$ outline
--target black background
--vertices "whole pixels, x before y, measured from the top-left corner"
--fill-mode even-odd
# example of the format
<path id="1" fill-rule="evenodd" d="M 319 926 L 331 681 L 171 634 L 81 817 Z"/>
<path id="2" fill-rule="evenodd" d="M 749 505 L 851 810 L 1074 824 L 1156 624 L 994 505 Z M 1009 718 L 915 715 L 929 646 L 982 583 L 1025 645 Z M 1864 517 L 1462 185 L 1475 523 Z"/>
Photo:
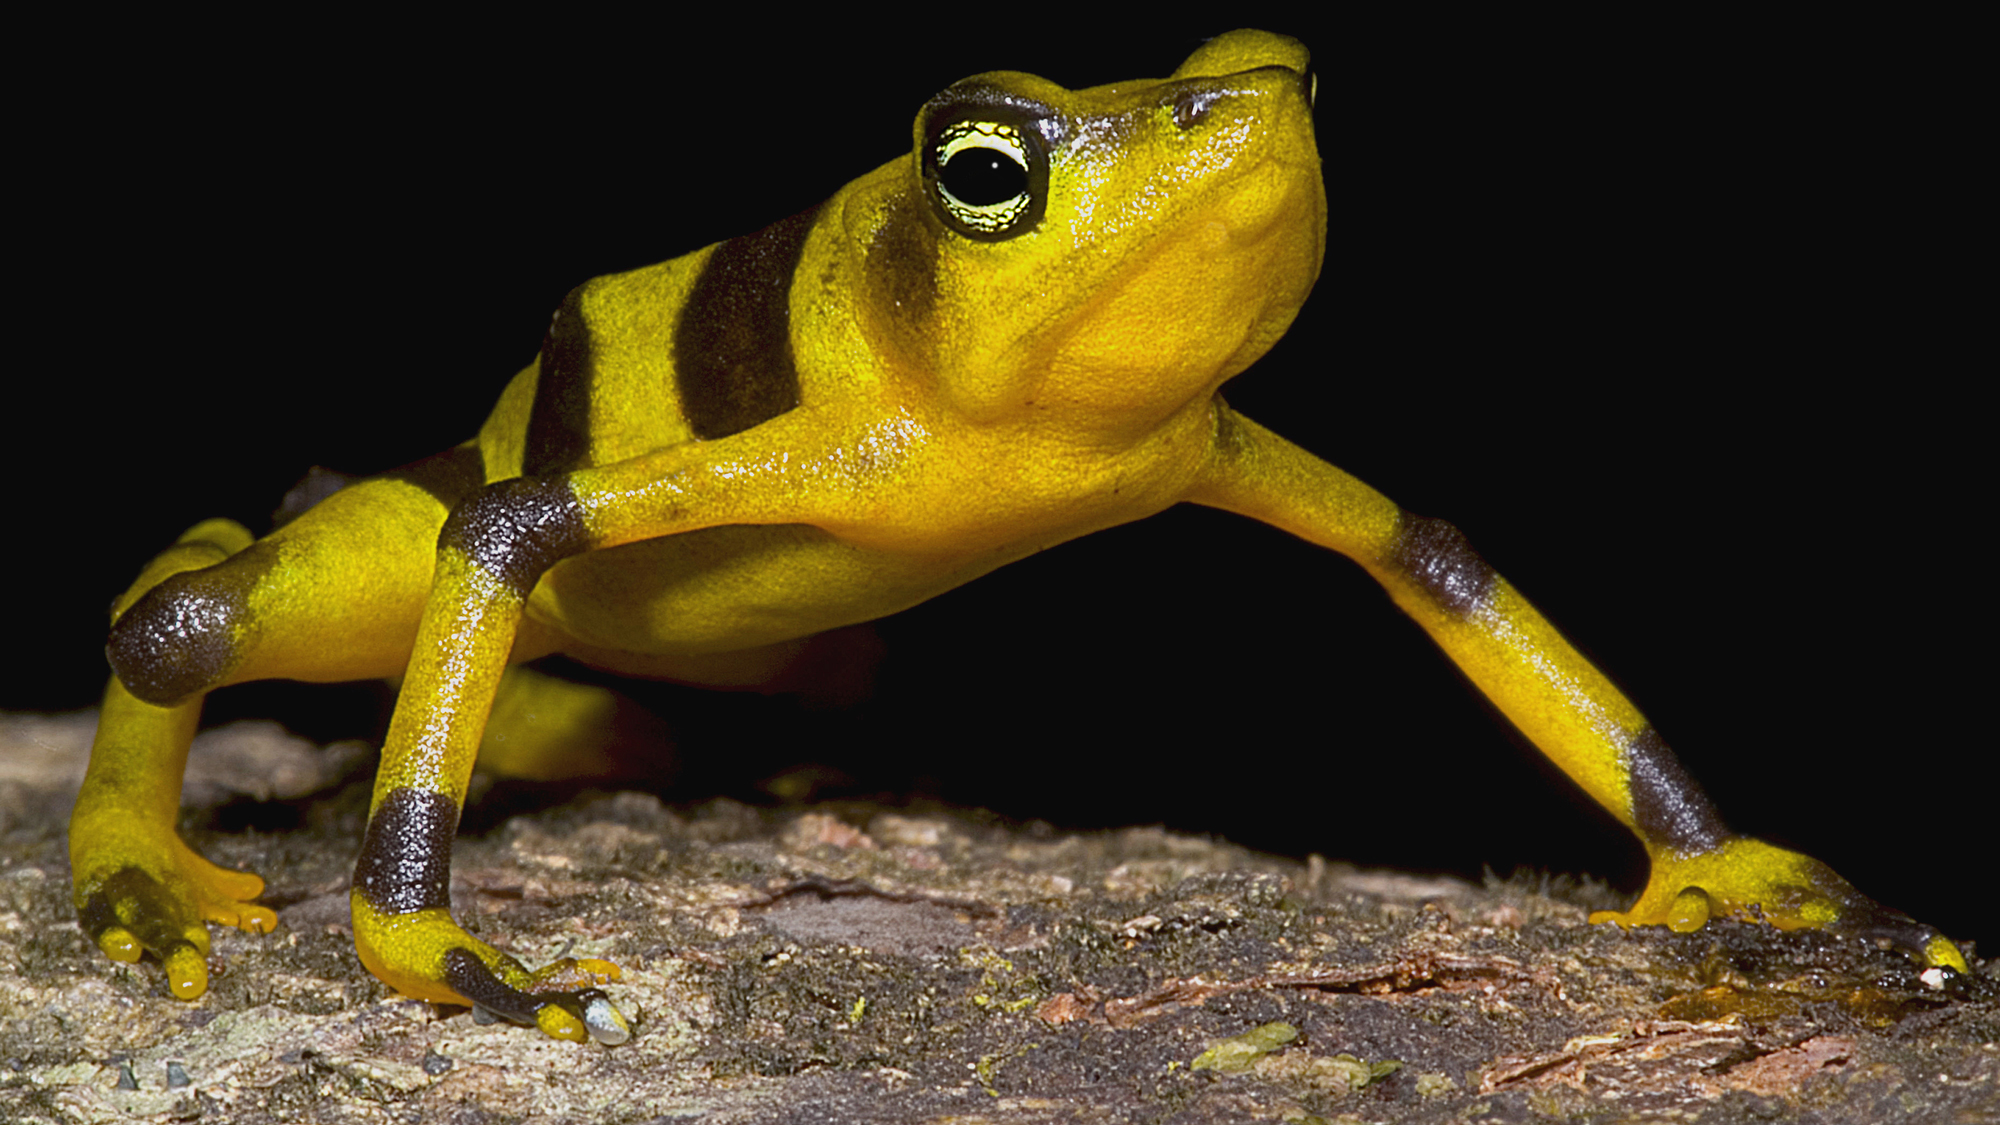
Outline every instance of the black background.
<path id="1" fill-rule="evenodd" d="M 1315 49 L 1332 228 L 1323 280 L 1285 343 L 1227 390 L 1232 404 L 1423 513 L 1447 518 L 1634 696 L 1738 827 L 1813 852 L 1879 897 L 1960 935 L 2000 940 L 1991 900 L 1994 748 L 1981 705 L 1987 676 L 1982 424 L 1963 401 L 1968 208 L 1931 108 L 1954 97 L 1952 68 L 1927 53 L 1950 29 L 1671 23 L 1461 23 L 1282 22 Z M 22 214 L 6 585 L 19 612 L 1 705 L 40 711 L 88 706 L 101 686 L 103 607 L 153 552 L 198 518 L 225 514 L 257 526 L 306 465 L 377 472 L 463 440 L 537 346 L 548 313 L 578 280 L 667 258 L 796 212 L 901 151 L 920 102 L 956 77 L 1006 67 L 1076 86 L 1166 72 L 1223 22 L 1165 27 L 1076 26 L 1055 13 L 982 11 L 980 20 L 866 27 L 759 20 L 697 34 L 663 24 L 324 25 L 258 29 L 125 25 L 48 45 L 64 65 L 28 97 L 14 174 L 35 200 Z M 737 791 L 799 762 L 835 766 L 865 791 L 927 794 L 1078 828 L 1157 822 L 1281 851 L 1417 869 L 1594 871 L 1636 888 L 1638 849 L 1518 738 L 1352 564 L 1238 517 L 1186 507 L 1034 557 L 878 626 L 886 648 L 870 703 L 833 712 L 738 695 L 673 716 L 687 763 L 676 800 Z M 323 693 L 242 688 L 216 699 L 211 715 L 269 711 L 324 734 Z"/>

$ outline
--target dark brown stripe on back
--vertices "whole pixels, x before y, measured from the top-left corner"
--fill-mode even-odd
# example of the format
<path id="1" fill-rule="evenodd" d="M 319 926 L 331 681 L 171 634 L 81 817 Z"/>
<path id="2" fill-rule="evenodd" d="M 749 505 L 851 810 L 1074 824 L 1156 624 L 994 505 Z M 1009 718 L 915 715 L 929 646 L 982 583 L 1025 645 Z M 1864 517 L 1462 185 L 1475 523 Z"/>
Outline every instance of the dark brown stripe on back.
<path id="1" fill-rule="evenodd" d="M 1389 554 L 1389 562 L 1406 573 L 1442 607 L 1459 618 L 1468 616 L 1488 598 L 1497 575 L 1455 526 L 1446 521 L 1403 512 L 1396 540 Z"/>
<path id="2" fill-rule="evenodd" d="M 358 476 L 315 465 L 309 468 L 304 476 L 289 489 L 272 515 L 272 530 L 283 527 L 336 493 L 362 479 Z"/>
<path id="3" fill-rule="evenodd" d="M 450 906 L 449 877 L 451 853 L 459 816 L 459 806 L 444 794 L 400 787 L 390 792 L 369 818 L 352 883 L 376 909 L 393 915 Z"/>
<path id="4" fill-rule="evenodd" d="M 520 477 L 494 483 L 454 508 L 439 533 L 438 547 L 455 549 L 507 585 L 524 601 L 544 572 L 558 561 L 589 549 L 589 539 L 581 508 L 565 478 Z"/>
<path id="5" fill-rule="evenodd" d="M 799 404 L 800 388 L 789 335 L 789 295 L 793 277 L 816 214 L 816 207 L 750 235 L 724 242 L 715 249 L 690 291 L 675 333 L 674 350 L 677 386 L 684 414 L 696 438 L 713 439 L 737 433 L 791 410 Z"/>
<path id="6" fill-rule="evenodd" d="M 533 402 L 524 440 L 523 474 L 531 475 L 565 472 L 581 466 L 588 452 L 592 348 L 589 328 L 582 313 L 583 295 L 597 279 L 572 288 L 554 314 L 542 345 Z"/>
<path id="7" fill-rule="evenodd" d="M 392 470 L 384 475 L 389 478 L 402 480 L 422 489 L 431 495 L 448 511 L 485 484 L 485 469 L 482 452 L 477 445 L 468 444 L 451 449 Z"/>
<path id="8" fill-rule="evenodd" d="M 1625 752 L 1633 817 L 1637 827 L 1648 842 L 1666 844 L 1684 852 L 1704 852 L 1717 847 L 1731 835 L 1699 784 L 1691 777 L 1655 729 L 1649 727 L 1632 739 Z"/>

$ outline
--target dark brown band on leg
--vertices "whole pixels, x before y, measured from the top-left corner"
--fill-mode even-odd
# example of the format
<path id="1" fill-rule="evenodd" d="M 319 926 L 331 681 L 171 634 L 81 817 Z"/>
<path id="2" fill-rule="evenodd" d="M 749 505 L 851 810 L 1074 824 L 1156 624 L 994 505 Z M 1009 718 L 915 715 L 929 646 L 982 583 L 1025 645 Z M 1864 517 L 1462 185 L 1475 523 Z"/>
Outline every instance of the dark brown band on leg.
<path id="1" fill-rule="evenodd" d="M 1456 617 L 1466 618 L 1488 599 L 1498 576 L 1470 545 L 1463 534 L 1450 522 L 1404 512 L 1388 561 L 1405 573 L 1440 606 Z"/>
<path id="2" fill-rule="evenodd" d="M 401 787 L 390 792 L 369 818 L 352 885 L 378 910 L 387 915 L 450 908 L 449 879 L 451 853 L 460 811 L 456 803 L 443 794 Z"/>
<path id="3" fill-rule="evenodd" d="M 1655 729 L 1650 727 L 1632 739 L 1625 752 L 1633 819 L 1644 840 L 1650 843 L 1667 845 L 1683 852 L 1703 852 L 1715 849 L 1731 835 L 1699 784 L 1691 777 Z"/>

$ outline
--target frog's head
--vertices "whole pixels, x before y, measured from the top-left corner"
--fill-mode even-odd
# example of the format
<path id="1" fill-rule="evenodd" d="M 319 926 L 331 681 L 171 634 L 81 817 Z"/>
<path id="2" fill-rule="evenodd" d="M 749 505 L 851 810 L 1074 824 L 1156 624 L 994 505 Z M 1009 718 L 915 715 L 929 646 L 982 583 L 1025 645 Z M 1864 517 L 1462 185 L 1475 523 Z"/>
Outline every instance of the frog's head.
<path id="1" fill-rule="evenodd" d="M 1325 201 L 1312 127 L 1307 51 L 1293 39 L 1242 30 L 1210 41 L 1166 80 L 1131 81 L 1072 92 L 1032 75 L 998 71 L 964 80 L 931 99 L 915 121 L 915 153 L 860 182 L 844 202 L 846 228 L 862 248 L 863 320 L 877 350 L 915 378 L 935 381 L 927 393 L 970 421 L 1001 423 L 1032 416 L 1042 425 L 1067 419 L 1106 438 L 1145 431 L 1213 391 L 1269 348 L 1287 328 L 1317 277 L 1324 245 Z"/>

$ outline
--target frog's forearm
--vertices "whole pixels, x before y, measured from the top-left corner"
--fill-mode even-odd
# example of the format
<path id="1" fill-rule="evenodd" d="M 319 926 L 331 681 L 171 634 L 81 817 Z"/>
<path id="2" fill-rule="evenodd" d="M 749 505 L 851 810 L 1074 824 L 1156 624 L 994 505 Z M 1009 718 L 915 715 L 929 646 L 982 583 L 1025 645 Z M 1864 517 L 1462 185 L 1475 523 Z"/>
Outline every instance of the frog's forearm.
<path id="1" fill-rule="evenodd" d="M 1486 695 L 1588 794 L 1651 845 L 1695 849 L 1711 848 L 1727 833 L 1713 807 L 1637 709 L 1472 549 L 1458 529 L 1443 521 L 1412 515 L 1350 475 L 1224 408 L 1217 472 L 1195 500 L 1262 519 L 1353 558 L 1369 571 Z"/>

